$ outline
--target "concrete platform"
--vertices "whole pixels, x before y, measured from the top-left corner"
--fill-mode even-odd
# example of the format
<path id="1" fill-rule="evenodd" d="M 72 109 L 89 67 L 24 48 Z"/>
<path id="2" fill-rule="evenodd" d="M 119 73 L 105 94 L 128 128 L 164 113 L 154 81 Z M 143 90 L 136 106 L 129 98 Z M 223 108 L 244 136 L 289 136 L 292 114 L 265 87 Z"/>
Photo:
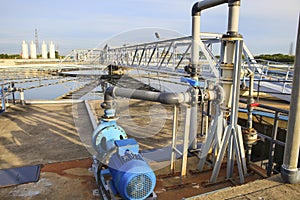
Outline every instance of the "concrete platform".
<path id="1" fill-rule="evenodd" d="M 231 188 L 223 189 L 219 191 L 206 194 L 204 194 L 189 198 L 185 198 L 188 200 L 215 200 L 219 199 L 234 200 L 284 200 L 282 199 L 289 200 L 293 200 L 300 199 L 300 184 L 284 184 L 281 179 L 281 175 L 277 175 L 270 178 L 262 180 L 258 180 L 244 185 Z"/>
<path id="2" fill-rule="evenodd" d="M 47 104 L 20 106 L 20 105 L 13 106 L 0 116 L 0 128 L 1 132 L 0 139 L 0 169 L 37 164 L 42 164 L 39 182 L 0 188 L 0 199 L 100 199 L 93 195 L 93 190 L 97 188 L 93 175 L 88 169 L 91 165 L 91 154 L 83 143 L 82 134 L 84 134 L 84 139 L 88 140 L 93 132 L 84 103 L 74 104 Z M 194 170 L 198 160 L 194 157 L 188 160 L 188 176 L 184 178 L 179 177 L 180 165 L 180 160 L 176 160 L 176 174 L 169 175 L 169 162 L 157 163 L 151 163 L 151 167 L 156 168 L 157 184 L 155 191 L 160 199 L 179 199 L 196 196 L 193 199 L 284 199 L 299 199 L 300 185 L 294 185 L 284 184 L 280 181 L 280 177 L 274 177 L 270 179 L 253 181 L 262 178 L 251 171 L 247 178 L 248 184 L 237 186 L 238 177 L 234 180 L 224 180 L 225 169 L 221 170 L 218 184 L 207 184 L 211 174 L 210 169 L 200 173 Z M 136 137 L 140 144 L 141 149 L 160 148 L 170 144 L 172 119 L 172 107 L 166 107 L 142 101 L 123 101 L 123 104 L 119 104 L 119 110 L 121 114 L 119 121 L 122 126 L 130 133 L 130 137 Z M 91 101 L 90 104 L 95 116 L 101 116 L 102 112 L 99 106 L 99 101 Z M 197 196 L 220 189 L 223 191 L 202 196 Z M 153 136 L 147 139 L 149 135 Z"/>

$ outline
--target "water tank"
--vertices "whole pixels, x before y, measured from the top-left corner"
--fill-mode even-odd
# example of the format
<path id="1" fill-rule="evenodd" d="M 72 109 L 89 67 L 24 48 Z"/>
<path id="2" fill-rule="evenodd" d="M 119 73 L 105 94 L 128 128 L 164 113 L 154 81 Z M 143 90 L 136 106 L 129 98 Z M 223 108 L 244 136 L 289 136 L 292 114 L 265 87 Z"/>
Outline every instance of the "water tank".
<path id="1" fill-rule="evenodd" d="M 22 59 L 28 59 L 29 58 L 28 49 L 28 45 L 24 40 L 22 43 Z"/>
<path id="2" fill-rule="evenodd" d="M 49 45 L 49 55 L 50 59 L 55 59 L 55 47 L 52 41 L 51 41 Z"/>
<path id="3" fill-rule="evenodd" d="M 41 46 L 42 50 L 42 57 L 43 59 L 47 59 L 48 58 L 47 53 L 48 53 L 47 48 L 47 46 L 45 42 L 43 41 Z"/>
<path id="4" fill-rule="evenodd" d="M 30 44 L 30 58 L 32 59 L 36 59 L 37 57 L 36 48 L 36 44 L 32 41 Z"/>

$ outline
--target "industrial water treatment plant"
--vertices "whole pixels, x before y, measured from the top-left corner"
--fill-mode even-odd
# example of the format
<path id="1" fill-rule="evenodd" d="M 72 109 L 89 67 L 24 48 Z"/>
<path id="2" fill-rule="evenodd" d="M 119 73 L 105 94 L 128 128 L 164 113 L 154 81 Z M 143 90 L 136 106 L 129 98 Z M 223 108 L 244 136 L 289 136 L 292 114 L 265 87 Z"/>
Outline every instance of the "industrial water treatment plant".
<path id="1" fill-rule="evenodd" d="M 194 3 L 191 10 L 192 28 L 191 36 L 182 37 L 117 47 L 106 45 L 100 49 L 74 51 L 59 65 L 52 71 L 63 77 L 92 77 L 93 81 L 71 92 L 72 99 L 64 101 L 76 104 L 81 100 L 74 97 L 85 88 L 87 90 L 81 93 L 81 97 L 96 87 L 100 87 L 104 98 L 97 102 L 99 108 L 98 113 L 91 108 L 87 100 L 84 101 L 88 111 L 84 112 L 90 120 L 91 127 L 79 126 L 83 118 L 75 120 L 81 140 L 92 155 L 90 166 L 97 188 L 97 195 L 102 199 L 160 199 L 160 193 L 169 191 L 164 188 L 157 193 L 162 175 L 157 172 L 157 165 L 161 164 L 170 171 L 163 177 L 177 177 L 180 181 L 171 189 L 175 190 L 184 188 L 190 173 L 197 174 L 200 180 L 203 173 L 210 175 L 203 180 L 206 186 L 221 184 L 227 181 L 240 185 L 246 183 L 251 174 L 262 174 L 254 165 L 252 153 L 259 140 L 270 140 L 268 163 L 265 169 L 267 177 L 281 171 L 282 182 L 296 184 L 300 181 L 298 165 L 300 134 L 299 125 L 300 117 L 299 110 L 300 30 L 298 35 L 295 67 L 268 66 L 267 69 L 255 60 L 243 40 L 243 36 L 238 32 L 241 0 L 205 0 Z M 122 110 L 129 110 L 129 107 L 122 107 L 119 103 L 127 99 L 144 101 L 167 106 L 172 115 L 169 125 L 170 142 L 159 148 L 141 148 L 143 139 L 148 140 L 158 134 L 160 130 L 150 135 L 140 133 L 140 138 L 133 134 L 129 124 L 122 123 Z M 228 7 L 227 31 L 223 34 L 201 32 L 201 16 L 203 11 L 226 3 Z M 290 103 L 290 111 L 258 103 L 254 93 L 259 97 L 260 87 L 272 92 L 272 96 Z M 25 100 L 24 91 L 8 83 L 3 83 L 1 92 L 2 108 L 4 113 L 7 96 L 20 92 L 20 100 L 25 104 L 33 104 L 34 101 Z M 257 117 L 274 119 L 274 125 L 271 136 L 262 135 L 255 127 L 254 122 Z M 284 120 L 288 123 L 285 143 L 276 139 L 279 120 Z M 279 171 L 274 160 L 275 145 L 285 146 L 283 159 Z M 73 69 L 90 69 L 98 69 L 104 74 L 76 74 Z M 25 40 L 22 45 L 23 59 L 29 58 L 28 46 Z M 33 60 L 36 56 L 36 48 L 33 41 L 30 45 L 30 56 Z M 79 67 L 65 67 L 63 62 L 79 63 Z M 46 59 L 47 45 L 42 43 L 42 57 Z M 217 44 L 219 45 L 218 59 L 211 49 Z M 243 127 L 239 122 L 240 112 L 245 114 Z M 49 48 L 51 57 L 55 48 L 51 41 Z M 146 114 L 138 113 L 138 118 L 143 118 Z M 187 169 L 196 163 L 196 169 Z M 83 55 L 84 59 L 78 61 L 79 55 Z M 196 190 L 198 186 L 189 183 Z M 146 129 L 137 131 L 148 133 Z M 247 91 L 246 95 L 242 95 L 242 91 Z M 278 80 L 272 82 L 270 77 Z M 161 83 L 168 85 L 163 88 Z M 89 132 L 92 127 L 93 133 Z"/>

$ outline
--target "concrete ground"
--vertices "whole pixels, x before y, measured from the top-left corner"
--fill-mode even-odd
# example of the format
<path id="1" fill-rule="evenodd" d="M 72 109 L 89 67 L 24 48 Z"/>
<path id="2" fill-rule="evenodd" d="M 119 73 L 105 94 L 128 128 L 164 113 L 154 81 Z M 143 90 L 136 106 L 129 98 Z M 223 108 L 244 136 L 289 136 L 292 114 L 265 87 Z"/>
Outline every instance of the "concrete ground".
<path id="1" fill-rule="evenodd" d="M 267 179 L 254 181 L 244 185 L 226 189 L 217 192 L 204 195 L 200 195 L 192 198 L 188 198 L 188 200 L 215 200 L 219 199 L 234 200 L 283 200 L 281 199 L 290 200 L 295 200 L 300 199 L 300 183 L 296 184 L 284 184 L 281 179 L 281 175 L 277 175 Z"/>
<path id="2" fill-rule="evenodd" d="M 30 105 L 22 106 L 18 105 L 9 107 L 6 112 L 0 115 L 0 128 L 1 132 L 0 137 L 0 169 L 39 164 L 43 165 L 41 171 L 40 178 L 38 182 L 3 188 L 0 189 L 0 199 L 93 199 L 92 190 L 96 188 L 93 178 L 88 170 L 91 164 L 89 159 L 90 155 L 82 143 L 75 127 L 72 104 L 43 104 L 39 105 Z"/>

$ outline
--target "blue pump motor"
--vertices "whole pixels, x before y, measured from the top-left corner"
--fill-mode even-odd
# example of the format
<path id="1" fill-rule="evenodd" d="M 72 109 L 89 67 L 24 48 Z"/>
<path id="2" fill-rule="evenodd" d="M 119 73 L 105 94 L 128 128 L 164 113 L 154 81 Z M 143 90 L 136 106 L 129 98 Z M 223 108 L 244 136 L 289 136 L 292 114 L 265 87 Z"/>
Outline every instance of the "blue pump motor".
<path id="1" fill-rule="evenodd" d="M 119 194 L 122 198 L 127 199 L 136 200 L 141 199 L 145 199 L 153 192 L 156 182 L 156 178 L 154 173 L 152 169 L 148 165 L 143 158 L 141 154 L 139 154 L 139 146 L 136 140 L 131 138 L 132 139 L 116 140 L 114 145 L 117 147 L 117 151 L 111 157 L 109 161 L 108 167 L 112 178 L 113 185 Z"/>

